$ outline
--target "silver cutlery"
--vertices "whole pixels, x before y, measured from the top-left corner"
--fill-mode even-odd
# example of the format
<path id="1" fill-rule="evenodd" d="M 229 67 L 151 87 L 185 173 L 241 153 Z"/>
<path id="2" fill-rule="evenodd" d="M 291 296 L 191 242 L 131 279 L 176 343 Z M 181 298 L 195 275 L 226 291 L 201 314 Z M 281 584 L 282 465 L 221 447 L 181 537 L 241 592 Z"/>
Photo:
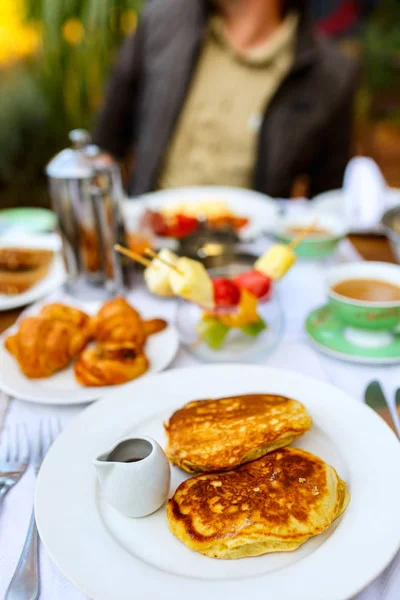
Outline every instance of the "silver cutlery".
<path id="1" fill-rule="evenodd" d="M 3 430 L 0 442 L 0 502 L 11 488 L 17 483 L 24 473 L 29 463 L 29 443 L 25 425 L 19 424 L 17 425 L 8 427 Z"/>
<path id="2" fill-rule="evenodd" d="M 25 542 L 20 558 L 13 576 L 6 593 L 5 600 L 38 600 L 40 591 L 38 555 L 38 535 L 35 518 L 33 509 Z M 38 474 L 43 460 L 47 452 L 60 430 L 60 425 L 57 420 L 56 426 L 50 419 L 49 421 L 40 423 L 37 441 L 34 450 L 32 458 L 33 465 L 36 477 Z"/>
<path id="3" fill-rule="evenodd" d="M 389 416 L 396 432 L 400 440 L 400 420 L 398 410 L 400 403 L 400 389 L 397 390 L 394 401 L 386 398 L 379 382 L 377 381 L 372 381 L 367 387 L 365 391 L 365 403 L 377 412 L 380 416 L 386 420 L 384 416 Z"/>
<path id="4" fill-rule="evenodd" d="M 365 391 L 365 403 L 379 414 L 385 420 L 385 416 L 390 416 L 391 421 L 400 440 L 400 421 L 399 417 L 400 399 L 400 387 L 396 392 L 394 402 L 390 402 L 385 396 L 381 386 L 378 381 L 372 381 L 367 387 Z M 392 574 L 397 571 L 400 564 L 400 552 L 399 552 L 381 576 L 381 588 L 382 600 L 386 599 Z"/>

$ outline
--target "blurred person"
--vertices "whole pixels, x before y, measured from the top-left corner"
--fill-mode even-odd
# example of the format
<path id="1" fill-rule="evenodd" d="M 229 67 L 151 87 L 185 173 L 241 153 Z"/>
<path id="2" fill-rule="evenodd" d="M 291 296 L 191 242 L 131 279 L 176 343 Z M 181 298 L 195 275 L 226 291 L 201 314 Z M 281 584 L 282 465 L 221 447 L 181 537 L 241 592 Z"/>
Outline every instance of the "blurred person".
<path id="1" fill-rule="evenodd" d="M 128 186 L 130 194 L 137 195 L 156 189 L 194 185 L 223 185 L 250 188 L 275 197 L 291 197 L 296 180 L 306 180 L 309 196 L 341 186 L 345 167 L 350 157 L 353 98 L 357 83 L 357 67 L 330 43 L 315 36 L 306 0 L 152 0 L 144 8 L 137 31 L 124 45 L 111 77 L 103 107 L 98 117 L 93 140 L 122 162 L 131 151 L 133 159 Z"/>

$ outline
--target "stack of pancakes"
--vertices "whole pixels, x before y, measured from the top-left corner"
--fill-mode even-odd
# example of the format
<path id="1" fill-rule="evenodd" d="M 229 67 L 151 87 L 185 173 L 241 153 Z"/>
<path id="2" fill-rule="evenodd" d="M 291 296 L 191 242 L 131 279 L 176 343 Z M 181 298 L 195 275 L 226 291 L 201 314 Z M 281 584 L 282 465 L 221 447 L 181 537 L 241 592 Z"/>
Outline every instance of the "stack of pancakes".
<path id="1" fill-rule="evenodd" d="M 227 559 L 261 555 L 265 553 L 294 550 L 310 538 L 324 531 L 347 507 L 350 498 L 345 485 L 334 469 L 319 458 L 303 450 L 287 446 L 305 433 L 312 426 L 312 420 L 305 407 L 297 401 L 280 396 L 263 394 L 252 395 L 194 401 L 189 403 L 173 414 L 165 426 L 168 438 L 167 455 L 172 463 L 189 473 L 202 473 L 183 482 L 169 501 L 167 507 L 168 524 L 173 534 L 191 549 L 211 557 Z"/>

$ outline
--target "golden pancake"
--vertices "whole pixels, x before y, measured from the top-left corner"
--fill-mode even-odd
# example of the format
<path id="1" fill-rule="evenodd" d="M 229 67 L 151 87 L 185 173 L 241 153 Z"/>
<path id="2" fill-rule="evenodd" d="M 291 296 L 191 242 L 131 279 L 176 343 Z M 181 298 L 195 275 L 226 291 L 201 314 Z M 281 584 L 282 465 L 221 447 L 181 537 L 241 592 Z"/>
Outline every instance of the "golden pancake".
<path id="1" fill-rule="evenodd" d="M 267 394 L 253 394 L 217 399 L 199 400 L 188 403 L 181 409 L 175 412 L 165 426 L 168 440 L 166 453 L 170 461 L 189 473 L 227 470 L 239 465 L 258 458 L 278 448 L 288 445 L 307 431 L 312 426 L 312 420 L 306 409 L 300 402 L 280 396 Z"/>
<path id="2" fill-rule="evenodd" d="M 274 451 L 255 461 L 248 463 L 228 472 L 198 475 L 187 480 L 180 485 L 166 507 L 169 527 L 173 534 L 189 548 L 213 558 L 228 559 L 257 556 L 262 554 L 295 550 L 310 538 L 319 534 L 328 528 L 335 519 L 343 513 L 350 501 L 346 486 L 334 469 L 319 458 L 303 450 L 290 447 Z"/>

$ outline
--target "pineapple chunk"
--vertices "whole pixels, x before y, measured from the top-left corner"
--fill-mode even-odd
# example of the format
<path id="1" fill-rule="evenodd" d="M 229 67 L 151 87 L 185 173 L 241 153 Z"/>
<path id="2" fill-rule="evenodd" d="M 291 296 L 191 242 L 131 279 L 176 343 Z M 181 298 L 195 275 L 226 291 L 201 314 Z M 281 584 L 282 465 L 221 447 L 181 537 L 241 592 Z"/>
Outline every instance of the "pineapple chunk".
<path id="1" fill-rule="evenodd" d="M 241 327 L 257 321 L 260 319 L 257 310 L 257 297 L 243 288 L 241 291 L 241 298 L 238 306 L 238 310 L 230 314 L 222 315 L 218 315 L 218 320 L 223 324 L 230 327 Z"/>
<path id="2" fill-rule="evenodd" d="M 175 296 L 170 284 L 170 278 L 171 268 L 156 259 L 153 259 L 150 266 L 145 269 L 144 274 L 144 278 L 148 288 L 151 292 L 159 296 L 166 297 L 170 297 Z M 178 255 L 167 249 L 162 249 L 158 254 L 159 257 L 174 265 L 175 265 L 178 260 Z"/>
<path id="3" fill-rule="evenodd" d="M 200 262 L 184 257 L 177 259 L 176 266 L 179 272 L 170 269 L 169 278 L 170 284 L 172 289 L 175 294 L 185 299 L 193 302 L 209 310 L 213 309 L 214 305 L 214 291 L 212 281 L 203 265 Z"/>
<path id="4" fill-rule="evenodd" d="M 262 256 L 255 262 L 254 268 L 274 280 L 280 280 L 296 261 L 296 256 L 293 250 L 284 244 L 275 244 Z"/>

